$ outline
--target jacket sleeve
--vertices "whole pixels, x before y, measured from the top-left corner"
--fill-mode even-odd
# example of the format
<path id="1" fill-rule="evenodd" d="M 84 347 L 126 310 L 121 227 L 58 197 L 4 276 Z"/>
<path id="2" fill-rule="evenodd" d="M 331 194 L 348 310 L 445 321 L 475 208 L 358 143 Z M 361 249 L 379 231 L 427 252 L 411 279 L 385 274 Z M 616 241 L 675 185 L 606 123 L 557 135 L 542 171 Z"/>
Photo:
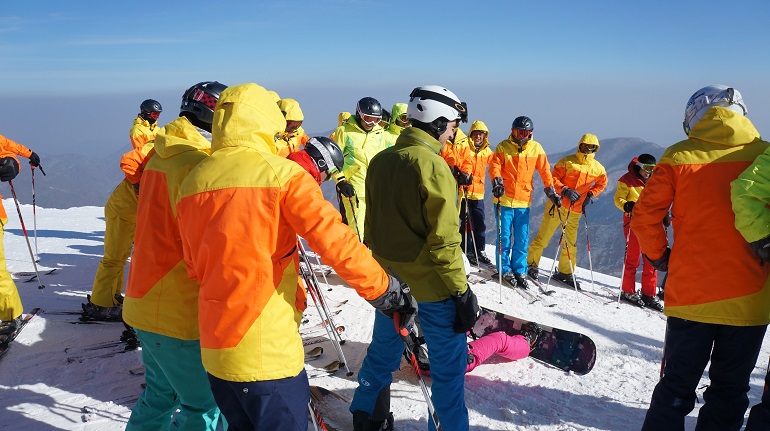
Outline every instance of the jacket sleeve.
<path id="1" fill-rule="evenodd" d="M 606 187 L 608 183 L 608 179 L 605 171 L 602 168 L 602 173 L 596 178 L 593 185 L 589 191 L 594 197 L 598 196 Z"/>
<path id="2" fill-rule="evenodd" d="M 146 145 L 140 148 L 130 151 L 124 154 L 120 162 L 120 168 L 124 173 L 127 180 L 132 184 L 136 184 L 140 182 L 145 160 L 148 153 L 153 149 L 153 145 Z"/>
<path id="3" fill-rule="evenodd" d="M 653 260 L 660 258 L 668 246 L 668 240 L 662 222 L 668 211 L 674 199 L 676 175 L 672 166 L 666 163 L 659 163 L 656 168 L 655 174 L 651 176 L 634 207 L 633 216 L 631 220 L 631 228 L 638 240 L 643 253 Z"/>
<path id="4" fill-rule="evenodd" d="M 460 170 L 466 173 L 471 174 L 473 173 L 473 166 L 470 149 L 467 145 L 463 145 L 457 149 L 457 157 Z"/>
<path id="5" fill-rule="evenodd" d="M 616 191 L 614 195 L 614 202 L 616 207 L 622 211 L 624 211 L 624 206 L 626 202 L 628 202 L 629 189 L 628 185 L 624 182 L 619 180 L 618 182 Z"/>
<path id="6" fill-rule="evenodd" d="M 370 252 L 358 239 L 352 230 L 342 223 L 340 214 L 323 196 L 320 188 L 310 175 L 303 171 L 291 176 L 287 185 L 286 197 L 281 204 L 284 208 L 281 212 L 297 234 L 306 239 L 311 248 L 317 252 L 325 262 L 334 268 L 335 272 L 357 291 L 360 296 L 370 301 L 380 296 L 388 289 L 389 277 L 372 256 Z"/>
<path id="7" fill-rule="evenodd" d="M 735 180 L 731 182 L 731 192 L 732 208 L 735 215 L 735 227 L 748 242 L 753 242 L 764 238 L 770 235 L 770 213 L 768 209 L 770 204 L 770 150 L 761 155 Z"/>
<path id="8" fill-rule="evenodd" d="M 489 164 L 489 169 L 490 181 L 495 178 L 502 176 L 502 167 L 505 162 L 505 153 L 498 143 L 498 146 L 493 154 L 490 159 Z"/>
<path id="9" fill-rule="evenodd" d="M 549 187 L 554 185 L 554 182 L 549 162 L 548 162 L 546 153 L 542 149 L 538 155 L 536 164 L 536 168 L 540 175 L 543 182 L 544 187 Z"/>
<path id="10" fill-rule="evenodd" d="M 567 171 L 566 166 L 562 160 L 556 163 L 552 172 L 553 183 L 557 194 L 561 194 L 562 190 L 566 185 L 562 182 L 566 176 Z"/>
<path id="11" fill-rule="evenodd" d="M 9 139 L 1 135 L 0 136 L 0 149 L 4 152 L 8 152 L 27 158 L 31 156 L 32 151 L 28 148 Z"/>

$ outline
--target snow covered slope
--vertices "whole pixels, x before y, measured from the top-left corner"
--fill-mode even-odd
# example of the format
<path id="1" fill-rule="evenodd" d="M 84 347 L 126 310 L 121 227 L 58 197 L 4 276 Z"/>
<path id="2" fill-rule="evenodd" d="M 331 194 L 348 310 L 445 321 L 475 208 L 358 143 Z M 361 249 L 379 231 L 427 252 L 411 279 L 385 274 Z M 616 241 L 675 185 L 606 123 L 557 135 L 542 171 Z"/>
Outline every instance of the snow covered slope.
<path id="1" fill-rule="evenodd" d="M 583 377 L 549 367 L 528 358 L 513 363 L 495 357 L 466 376 L 466 396 L 472 430 L 639 430 L 659 373 L 665 322 L 663 314 L 616 303 L 618 279 L 596 273 L 593 289 L 589 271 L 581 268 L 576 275 L 590 293 L 580 294 L 554 283 L 555 294 L 531 304 L 517 293 L 492 281 L 472 286 L 484 306 L 545 324 L 587 333 L 597 344 L 598 356 L 595 368 Z M 27 311 L 40 306 L 47 312 L 34 318 L 0 362 L 0 430 L 123 430 L 135 398 L 140 394 L 143 377 L 128 371 L 142 367 L 139 350 L 102 358 L 90 358 L 98 352 L 83 349 L 97 343 L 117 340 L 123 329 L 121 324 L 76 325 L 77 316 L 53 313 L 61 311 L 78 311 L 91 287 L 94 273 L 102 252 L 103 210 L 97 206 L 62 210 L 37 208 L 38 245 L 41 269 L 62 268 L 42 279 L 46 289 L 39 291 L 35 282 L 16 281 Z M 334 274 L 328 277 L 331 290 L 324 292 L 333 310 L 341 310 L 334 318 L 337 324 L 346 326 L 343 350 L 352 372 L 359 370 L 371 335 L 372 309 Z M 396 373 L 392 390 L 392 406 L 399 431 L 426 430 L 427 413 L 421 392 L 407 363 Z M 327 396 L 320 405 L 330 424 L 343 431 L 353 428 L 346 401 L 352 397 L 356 377 L 346 377 L 343 369 L 333 376 L 312 378 L 310 383 L 334 390 L 341 398 Z M 32 265 L 12 199 L 3 201 L 10 219 L 5 232 L 5 247 L 9 271 L 32 271 Z M 766 337 L 759 363 L 752 376 L 750 398 L 753 405 L 760 397 L 770 345 Z M 308 364 L 309 373 L 337 358 L 331 345 L 327 342 L 314 345 L 324 347 L 325 354 Z M 33 223 L 31 206 L 21 206 L 30 237 Z M 311 325 L 319 320 L 312 304 L 306 313 Z M 688 429 L 693 428 L 697 407 L 688 421 Z M 541 267 L 547 270 L 552 262 L 544 258 Z M 108 347 L 97 354 L 112 352 Z"/>

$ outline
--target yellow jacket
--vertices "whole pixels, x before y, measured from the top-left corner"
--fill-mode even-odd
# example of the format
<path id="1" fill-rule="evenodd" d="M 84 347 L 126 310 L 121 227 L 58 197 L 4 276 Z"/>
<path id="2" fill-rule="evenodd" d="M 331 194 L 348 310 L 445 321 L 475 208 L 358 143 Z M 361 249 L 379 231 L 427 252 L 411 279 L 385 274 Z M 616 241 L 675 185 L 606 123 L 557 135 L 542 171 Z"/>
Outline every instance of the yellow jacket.
<path id="1" fill-rule="evenodd" d="M 565 186 L 577 191 L 580 195 L 580 199 L 571 206 L 571 212 L 582 213 L 582 204 L 589 192 L 595 197 L 602 192 L 608 183 L 605 169 L 595 158 L 596 152 L 589 154 L 583 154 L 578 150 L 575 154 L 567 156 L 558 161 L 554 167 L 552 174 L 554 186 L 557 193 L 561 193 Z M 589 133 L 583 135 L 578 144 L 583 143 L 599 145 L 599 139 L 594 135 Z M 562 205 L 569 206 L 570 202 L 566 200 Z M 664 219 L 661 217 L 660 222 Z"/>
<path id="2" fill-rule="evenodd" d="M 139 115 L 134 120 L 129 133 L 131 143 L 133 148 L 136 149 L 140 148 L 149 141 L 153 141 L 160 128 L 157 122 L 151 124 Z"/>
<path id="3" fill-rule="evenodd" d="M 288 133 L 284 131 L 280 135 L 280 139 L 276 141 L 277 154 L 283 158 L 294 152 L 299 151 L 304 148 L 305 143 L 310 139 L 302 127 L 300 126 L 294 132 Z M 297 100 L 286 98 L 288 99 L 280 99 L 277 103 L 279 108 L 287 121 L 304 121 L 304 115 Z"/>
<path id="4" fill-rule="evenodd" d="M 486 178 L 486 171 L 494 153 L 489 147 L 488 135 L 489 131 L 485 124 L 481 121 L 476 120 L 472 124 L 469 133 L 468 144 L 470 156 L 469 159 L 471 164 L 472 182 L 468 189 L 468 198 L 474 200 L 483 200 L 485 192 L 484 186 Z M 486 134 L 481 146 L 477 150 L 470 136 L 476 130 L 486 132 Z"/>
<path id="5" fill-rule="evenodd" d="M 531 205 L 535 170 L 539 173 L 546 188 L 554 184 L 547 156 L 540 143 L 531 138 L 525 145 L 523 149 L 509 137 L 505 140 L 499 143 L 490 162 L 489 173 L 491 179 L 502 177 L 505 188 L 505 194 L 498 201 L 503 206 L 514 208 L 527 208 Z M 492 201 L 498 202 L 497 198 Z"/>
<path id="6" fill-rule="evenodd" d="M 388 286 L 388 277 L 348 226 L 343 225 L 338 211 L 325 200 L 317 183 L 299 164 L 273 154 L 269 146 L 276 134 L 285 129 L 285 120 L 265 89 L 254 83 L 228 87 L 221 95 L 214 114 L 212 154 L 194 168 L 180 186 L 177 213 L 183 249 L 189 275 L 200 283 L 199 312 L 202 361 L 207 371 L 220 379 L 241 382 L 272 380 L 296 376 L 304 367 L 303 347 L 298 329 L 306 302 L 304 288 L 300 281 L 296 241 L 299 234 L 344 279 L 366 299 L 374 299 L 383 294 Z"/>
<path id="7" fill-rule="evenodd" d="M 359 199 L 365 196 L 365 179 L 370 161 L 374 156 L 385 148 L 384 131 L 378 124 L 371 131 L 366 132 L 359 126 L 355 114 L 346 120 L 343 125 L 338 127 L 331 135 L 331 139 L 342 149 L 344 158 L 343 174 L 354 187 Z"/>

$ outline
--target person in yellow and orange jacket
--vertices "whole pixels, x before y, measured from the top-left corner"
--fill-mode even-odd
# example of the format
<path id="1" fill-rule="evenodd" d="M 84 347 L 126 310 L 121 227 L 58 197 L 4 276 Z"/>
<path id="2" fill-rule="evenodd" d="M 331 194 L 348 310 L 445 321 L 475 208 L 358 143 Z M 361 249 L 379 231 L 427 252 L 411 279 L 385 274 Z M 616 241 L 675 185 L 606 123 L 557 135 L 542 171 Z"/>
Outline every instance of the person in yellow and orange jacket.
<path id="1" fill-rule="evenodd" d="M 391 116 L 389 123 L 385 129 L 384 138 L 386 148 L 394 145 L 398 137 L 404 129 L 410 127 L 410 121 L 407 117 L 407 103 L 397 103 L 393 105 L 391 112 Z"/>
<path id="2" fill-rule="evenodd" d="M 153 122 L 149 135 L 141 134 L 134 138 L 132 128 L 132 145 L 136 145 L 134 149 L 124 154 L 121 159 L 120 166 L 125 178 L 114 190 L 108 199 L 105 208 L 104 254 L 97 268 L 91 293 L 88 297 L 88 302 L 82 305 L 84 319 L 111 321 L 120 321 L 122 313 L 121 295 L 124 279 L 124 267 L 132 249 L 136 222 L 136 212 L 140 182 L 144 161 L 154 146 L 155 132 L 158 130 Z M 142 117 L 136 120 L 146 121 Z"/>
<path id="3" fill-rule="evenodd" d="M 142 357 L 146 370 L 146 386 L 134 407 L 126 427 L 127 431 L 171 429 L 173 420 L 175 429 L 215 431 L 221 415 L 209 386 L 207 375 L 201 361 L 198 321 L 198 282 L 187 277 L 174 203 L 181 183 L 191 169 L 208 156 L 210 151 L 211 127 L 213 108 L 195 99 L 195 95 L 206 94 L 214 104 L 226 86 L 218 82 L 197 83 L 184 92 L 179 117 L 165 126 L 155 139 L 153 152 L 149 156 L 142 175 L 141 192 L 138 198 L 135 241 L 123 308 L 123 319 L 133 327 L 142 346 Z"/>
<path id="4" fill-rule="evenodd" d="M 370 161 L 374 156 L 385 148 L 384 135 L 384 130 L 379 124 L 382 117 L 382 108 L 379 101 L 371 97 L 364 97 L 357 102 L 356 113 L 350 117 L 332 133 L 331 139 L 341 147 L 345 160 L 342 176 L 336 177 L 340 211 L 343 216 L 343 221 L 351 227 L 360 239 L 363 238 L 365 215 L 365 181 Z M 347 180 L 341 186 L 340 180 Z"/>
<path id="5" fill-rule="evenodd" d="M 693 409 L 697 398 L 696 391 L 708 362 L 710 383 L 703 396 L 695 429 L 741 429 L 748 404 L 749 378 L 754 369 L 770 317 L 770 266 L 762 264 L 736 227 L 736 223 L 761 216 L 747 207 L 739 208 L 740 217 L 734 214 L 735 203 L 731 203 L 731 185 L 770 144 L 762 140 L 758 131 L 745 115 L 747 110 L 740 93 L 733 88 L 716 84 L 696 91 L 687 102 L 683 125 L 687 138 L 666 149 L 633 209 L 631 227 L 638 239 L 643 253 L 659 271 L 667 271 L 664 314 L 668 315 L 662 375 L 653 392 L 642 430 L 684 430 L 686 417 Z M 661 222 L 671 207 L 674 242 L 671 248 Z M 733 185 L 733 193 L 747 185 Z"/>
<path id="6" fill-rule="evenodd" d="M 471 184 L 471 178 L 472 164 L 470 159 L 471 155 L 467 136 L 458 126 L 455 131 L 454 137 L 445 142 L 439 154 L 447 163 L 451 170 L 459 186 L 467 186 Z"/>
<path id="7" fill-rule="evenodd" d="M 657 297 L 657 272 L 647 259 L 642 259 L 643 265 L 641 284 L 641 296 L 636 291 L 636 275 L 640 260 L 641 252 L 637 238 L 630 228 L 630 220 L 633 208 L 654 169 L 657 162 L 654 156 L 647 154 L 641 154 L 630 161 L 627 172 L 619 179 L 614 197 L 614 202 L 617 208 L 623 211 L 623 233 L 625 240 L 624 270 L 622 279 L 620 299 L 637 306 L 644 307 L 646 306 L 661 312 L 664 307 Z"/>
<path id="8" fill-rule="evenodd" d="M 552 173 L 554 189 L 565 201 L 547 192 L 551 200 L 546 202 L 543 218 L 537 235 L 529 247 L 527 260 L 529 276 L 537 277 L 539 261 L 545 248 L 553 235 L 560 225 L 564 226 L 565 234 L 558 267 L 552 278 L 568 285 L 580 289 L 579 283 L 574 279 L 574 269 L 577 257 L 576 242 L 580 218 L 587 205 L 604 190 L 608 183 L 605 168 L 594 158 L 600 147 L 597 136 L 587 132 L 580 138 L 576 153 L 563 158 L 556 163 Z"/>
<path id="9" fill-rule="evenodd" d="M 245 430 L 306 430 L 309 390 L 299 326 L 307 300 L 299 274 L 297 235 L 301 236 L 345 280 L 376 308 L 388 314 L 403 313 L 405 326 L 410 326 L 417 305 L 407 288 L 385 273 L 350 228 L 342 224 L 339 214 L 324 198 L 316 181 L 297 163 L 272 153 L 271 144 L 276 134 L 285 129 L 285 119 L 265 89 L 254 83 L 228 87 L 221 95 L 214 112 L 211 155 L 196 166 L 181 184 L 176 204 L 177 216 L 188 275 L 200 283 L 198 313 L 202 359 L 215 398 L 230 427 Z"/>
<path id="10" fill-rule="evenodd" d="M 12 334 L 16 331 L 23 312 L 23 306 L 16 286 L 6 267 L 3 239 L 4 228 L 8 221 L 8 217 L 3 206 L 0 204 L 0 345 Z M 28 148 L 9 139 L 0 134 L 0 181 L 5 182 L 14 180 L 19 171 L 19 163 L 16 155 L 28 158 L 31 166 L 36 167 L 40 166 L 40 157 L 34 152 Z"/>
<path id="11" fill-rule="evenodd" d="M 509 137 L 498 144 L 490 163 L 489 172 L 493 189 L 494 203 L 499 206 L 495 217 L 499 217 L 500 229 L 498 233 L 497 268 L 503 279 L 513 287 L 527 289 L 526 273 L 527 269 L 527 244 L 529 236 L 529 218 L 535 170 L 539 173 L 545 187 L 546 194 L 553 195 L 553 181 L 547 156 L 540 143 L 532 139 L 533 123 L 529 117 L 521 116 L 514 119 Z"/>
<path id="12" fill-rule="evenodd" d="M 156 134 L 159 129 L 157 122 L 162 111 L 161 104 L 155 100 L 151 99 L 147 99 L 140 104 L 140 112 L 134 121 L 129 133 L 131 144 L 134 149 L 140 148 L 150 141 L 154 140 Z"/>
<path id="13" fill-rule="evenodd" d="M 476 265 L 480 262 L 488 266 L 494 265 L 484 251 L 486 240 L 486 228 L 484 203 L 485 191 L 484 184 L 487 176 L 486 171 L 494 153 L 489 147 L 488 134 L 488 129 L 482 121 L 477 120 L 472 123 L 469 133 L 470 137 L 470 155 L 469 159 L 471 166 L 470 174 L 471 184 L 462 187 L 463 194 L 460 212 L 460 232 L 462 236 L 462 248 L 471 264 Z M 472 237 L 468 238 L 468 232 Z M 470 218 L 466 217 L 466 212 Z"/>
<path id="14" fill-rule="evenodd" d="M 276 141 L 279 156 L 285 157 L 290 154 L 301 150 L 309 138 L 301 126 L 304 119 L 304 115 L 298 102 L 293 99 L 282 99 L 277 102 L 279 108 L 286 118 L 287 127 L 280 135 L 280 139 Z"/>

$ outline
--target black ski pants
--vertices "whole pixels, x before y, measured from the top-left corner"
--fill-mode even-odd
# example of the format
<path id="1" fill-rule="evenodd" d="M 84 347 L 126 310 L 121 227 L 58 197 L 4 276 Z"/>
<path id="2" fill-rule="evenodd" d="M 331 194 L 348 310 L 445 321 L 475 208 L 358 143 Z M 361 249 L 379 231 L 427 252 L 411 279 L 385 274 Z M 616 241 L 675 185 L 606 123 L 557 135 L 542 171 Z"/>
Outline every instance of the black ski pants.
<path id="1" fill-rule="evenodd" d="M 765 386 L 762 398 L 761 403 L 754 405 L 751 409 L 746 425 L 745 431 L 765 431 L 770 430 L 770 368 L 765 377 Z"/>
<path id="2" fill-rule="evenodd" d="M 720 430 L 718 431 L 740 430 L 748 403 L 749 378 L 756 363 L 767 326 L 732 326 L 695 322 L 669 316 L 664 351 L 665 366 L 663 377 L 656 386 L 641 431 L 684 431 L 685 416 L 694 409 L 696 398 L 696 388 L 709 361 L 709 377 L 710 383 L 703 396 L 704 403 L 699 410 L 696 431 Z"/>

